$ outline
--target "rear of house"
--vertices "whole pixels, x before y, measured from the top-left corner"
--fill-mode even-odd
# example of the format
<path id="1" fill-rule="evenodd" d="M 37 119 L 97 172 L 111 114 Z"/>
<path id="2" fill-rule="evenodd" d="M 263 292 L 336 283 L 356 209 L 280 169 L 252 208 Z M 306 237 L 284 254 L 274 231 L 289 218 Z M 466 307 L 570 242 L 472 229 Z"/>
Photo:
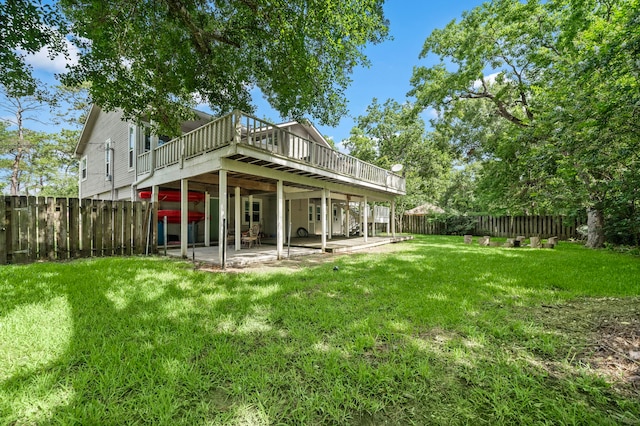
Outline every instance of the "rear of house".
<path id="1" fill-rule="evenodd" d="M 241 233 L 258 224 L 264 236 L 273 237 L 280 253 L 288 230 L 322 236 L 323 243 L 335 235 L 349 235 L 356 230 L 366 238 L 369 230 L 381 229 L 394 234 L 392 217 L 395 197 L 404 194 L 404 178 L 392 172 L 377 167 L 337 151 L 330 146 L 314 126 L 293 122 L 275 125 L 237 111 L 219 118 L 198 112 L 199 119 L 182 123 L 181 136 L 173 139 L 152 133 L 150 124 L 137 125 L 123 120 L 119 112 L 106 112 L 94 105 L 91 110 L 76 149 L 80 164 L 79 197 L 101 199 L 136 199 L 147 196 L 154 202 L 154 230 L 158 230 L 158 242 L 164 243 L 163 238 L 166 232 L 168 242 L 179 244 L 186 254 L 186 244 L 193 241 L 207 245 L 219 244 L 221 261 L 226 243 L 236 250 L 241 250 Z"/>

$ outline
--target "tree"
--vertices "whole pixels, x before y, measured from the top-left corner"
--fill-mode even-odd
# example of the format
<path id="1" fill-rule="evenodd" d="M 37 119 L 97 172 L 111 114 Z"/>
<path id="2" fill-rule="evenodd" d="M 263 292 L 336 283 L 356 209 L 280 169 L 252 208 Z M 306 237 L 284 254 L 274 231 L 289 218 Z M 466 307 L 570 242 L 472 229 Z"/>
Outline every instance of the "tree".
<path id="1" fill-rule="evenodd" d="M 189 108 L 200 102 L 207 102 L 217 114 L 237 108 L 252 111 L 250 90 L 258 87 L 270 103 L 283 116 L 299 119 L 307 112 L 324 124 L 336 123 L 346 111 L 345 89 L 350 82 L 349 75 L 354 67 L 368 63 L 362 50 L 366 43 L 385 40 L 388 29 L 382 8 L 383 0 L 359 0 L 338 3 L 332 0 L 275 2 L 259 0 L 230 0 L 222 2 L 208 2 L 200 0 L 147 0 L 134 2 L 127 0 L 106 0 L 83 2 L 76 0 L 60 0 L 63 11 L 72 24 L 81 53 L 79 62 L 64 79 L 70 85 L 91 81 L 91 98 L 105 109 L 122 108 L 125 118 L 149 118 L 167 133 L 176 131 L 179 121 L 192 114 Z"/>
<path id="2" fill-rule="evenodd" d="M 36 92 L 38 84 L 32 74 L 32 67 L 25 62 L 25 53 L 33 54 L 46 47 L 52 56 L 59 54 L 68 54 L 65 42 L 65 20 L 57 9 L 55 4 L 44 3 L 40 1 L 22 0 L 6 0 L 0 3 L 0 67 L 0 84 L 13 95 L 22 96 L 32 95 Z"/>
<path id="3" fill-rule="evenodd" d="M 365 114 L 356 118 L 357 126 L 352 129 L 350 137 L 342 143 L 349 151 L 351 155 L 389 170 L 393 164 L 402 164 L 407 184 L 407 195 L 398 199 L 396 213 L 402 219 L 405 210 L 428 201 L 436 200 L 443 191 L 445 184 L 442 178 L 448 172 L 451 162 L 448 146 L 443 146 L 426 131 L 424 121 L 415 112 L 414 106 L 408 103 L 402 104 L 390 99 L 380 105 L 377 99 L 373 99 Z"/>
<path id="4" fill-rule="evenodd" d="M 10 171 L 10 195 L 18 195 L 21 189 L 21 179 L 24 168 L 23 162 L 28 158 L 32 151 L 43 138 L 42 133 L 32 132 L 25 128 L 25 120 L 37 120 L 33 114 L 43 108 L 41 100 L 33 96 L 22 96 L 12 95 L 10 91 L 5 88 L 4 97 L 0 103 L 0 110 L 12 115 L 14 117 L 5 119 L 6 123 L 14 127 L 14 130 L 6 134 L 1 149 L 0 153 L 5 159 L 5 165 Z"/>
<path id="5" fill-rule="evenodd" d="M 632 55 L 631 47 L 618 41 L 637 34 L 637 0 L 528 1 L 524 3 L 517 0 L 496 0 L 465 13 L 459 22 L 453 21 L 442 30 L 435 31 L 426 39 L 422 56 L 434 54 L 440 57 L 440 63 L 432 67 L 417 67 L 412 80 L 412 93 L 422 107 L 431 106 L 437 108 L 443 117 L 454 116 L 462 103 L 472 101 L 491 108 L 491 114 L 480 113 L 486 120 L 480 133 L 491 134 L 490 129 L 502 122 L 511 127 L 493 137 L 475 140 L 484 164 L 485 189 L 515 204 L 507 207 L 537 210 L 583 207 L 588 212 L 590 230 L 587 246 L 598 247 L 604 243 L 604 216 L 611 203 L 612 184 L 624 178 L 624 171 L 638 163 L 634 155 L 626 155 L 637 146 L 637 129 L 633 129 L 638 104 L 631 101 L 637 95 L 637 63 L 628 60 L 623 67 L 616 64 Z"/>

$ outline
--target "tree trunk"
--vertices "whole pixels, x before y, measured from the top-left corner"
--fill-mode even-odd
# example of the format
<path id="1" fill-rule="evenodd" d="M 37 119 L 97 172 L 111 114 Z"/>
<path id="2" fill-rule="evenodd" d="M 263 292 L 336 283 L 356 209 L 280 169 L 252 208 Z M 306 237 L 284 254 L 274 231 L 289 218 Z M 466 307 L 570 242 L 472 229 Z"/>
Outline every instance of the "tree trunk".
<path id="1" fill-rule="evenodd" d="M 603 247 L 605 239 L 604 236 L 604 218 L 602 210 L 592 207 L 587 209 L 587 222 L 588 230 L 586 247 L 593 248 L 599 248 Z"/>

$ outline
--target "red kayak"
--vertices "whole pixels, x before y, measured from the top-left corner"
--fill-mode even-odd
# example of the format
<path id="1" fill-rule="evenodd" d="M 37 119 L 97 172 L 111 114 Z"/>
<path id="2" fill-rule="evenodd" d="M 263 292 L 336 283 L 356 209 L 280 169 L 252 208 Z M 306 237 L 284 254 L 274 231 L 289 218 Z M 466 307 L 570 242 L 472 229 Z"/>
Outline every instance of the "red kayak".
<path id="1" fill-rule="evenodd" d="M 164 217 L 167 217 L 167 223 L 181 223 L 181 210 L 158 210 L 158 220 L 162 221 Z M 189 211 L 188 214 L 188 223 L 202 221 L 205 217 L 205 213 Z"/>
<path id="2" fill-rule="evenodd" d="M 161 190 L 158 194 L 158 201 L 164 201 L 177 202 L 181 201 L 181 192 L 178 190 Z M 205 197 L 204 193 L 192 191 L 188 191 L 188 202 L 194 202 L 203 201 Z M 139 197 L 143 199 L 150 199 L 152 196 L 152 191 L 139 191 Z"/>

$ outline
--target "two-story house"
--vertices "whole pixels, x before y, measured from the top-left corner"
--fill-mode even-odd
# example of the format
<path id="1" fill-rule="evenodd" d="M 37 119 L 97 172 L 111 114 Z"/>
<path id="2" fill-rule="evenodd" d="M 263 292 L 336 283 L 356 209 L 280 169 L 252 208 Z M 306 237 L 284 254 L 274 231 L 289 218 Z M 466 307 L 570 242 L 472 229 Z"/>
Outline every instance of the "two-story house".
<path id="1" fill-rule="evenodd" d="M 165 234 L 169 242 L 179 242 L 182 254 L 186 255 L 188 243 L 192 240 L 209 245 L 218 245 L 220 263 L 224 262 L 226 244 L 232 241 L 232 249 L 242 249 L 242 232 L 258 224 L 261 234 L 275 239 L 279 259 L 282 255 L 285 238 L 288 231 L 321 236 L 322 248 L 333 235 L 347 235 L 357 213 L 361 231 L 366 240 L 369 223 L 373 221 L 390 223 L 390 232 L 394 234 L 394 197 L 405 194 L 405 179 L 397 174 L 362 161 L 333 149 L 313 125 L 291 122 L 275 125 L 238 111 L 218 118 L 198 112 L 198 120 L 184 122 L 181 127 L 182 135 L 174 139 L 153 134 L 149 125 L 137 125 L 123 120 L 120 112 L 105 112 L 95 104 L 91 109 L 76 148 L 80 168 L 79 197 L 84 198 L 109 199 L 131 199 L 150 198 L 154 203 L 153 229 L 159 229 L 157 242 L 162 244 Z M 378 206 L 370 210 L 371 203 L 385 203 L 388 207 Z"/>

